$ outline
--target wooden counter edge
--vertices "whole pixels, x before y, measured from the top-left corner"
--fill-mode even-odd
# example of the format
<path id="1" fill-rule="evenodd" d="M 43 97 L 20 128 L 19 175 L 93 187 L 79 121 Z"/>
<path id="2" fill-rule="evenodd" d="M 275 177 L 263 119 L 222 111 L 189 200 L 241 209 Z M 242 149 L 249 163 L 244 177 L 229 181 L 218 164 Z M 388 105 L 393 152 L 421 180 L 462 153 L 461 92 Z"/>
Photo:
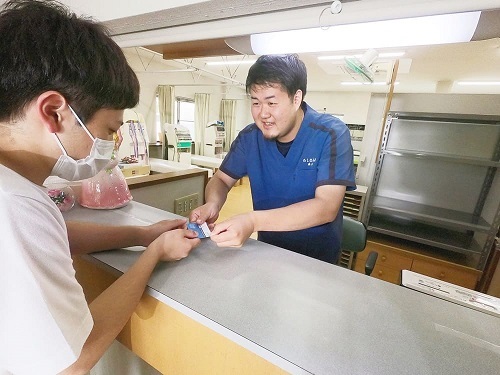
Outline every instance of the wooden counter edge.
<path id="1" fill-rule="evenodd" d="M 185 170 L 162 173 L 156 173 L 145 176 L 130 177 L 126 179 L 129 189 L 144 187 L 183 179 L 200 176 L 204 176 L 204 185 L 206 186 L 208 179 L 208 172 L 205 170 L 197 168 L 191 168 Z"/>
<path id="2" fill-rule="evenodd" d="M 287 374 L 289 373 L 236 343 L 145 293 L 134 313 L 120 334 L 117 339 L 137 355 L 159 371 L 165 374 L 270 374 Z M 121 273 L 102 263 L 87 256 L 73 258 L 76 277 L 83 289 L 89 303 L 119 277 Z"/>

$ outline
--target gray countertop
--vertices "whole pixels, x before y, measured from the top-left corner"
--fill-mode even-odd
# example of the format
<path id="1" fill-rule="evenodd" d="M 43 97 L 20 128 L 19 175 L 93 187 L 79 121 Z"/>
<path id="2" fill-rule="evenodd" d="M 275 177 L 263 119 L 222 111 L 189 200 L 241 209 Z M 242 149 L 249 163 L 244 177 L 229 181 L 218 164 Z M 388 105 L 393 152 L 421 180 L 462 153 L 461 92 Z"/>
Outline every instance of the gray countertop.
<path id="1" fill-rule="evenodd" d="M 215 330 L 291 373 L 302 374 L 496 374 L 500 374 L 500 319 L 496 317 L 364 275 L 250 239 L 241 249 L 219 248 L 207 238 L 189 257 L 178 262 L 159 264 L 150 279 L 148 292 L 156 298 Z M 145 225 L 163 219 L 178 216 L 132 201 L 127 207 L 114 210 L 91 210 L 78 207 L 64 214 L 66 218 L 108 223 Z M 126 271 L 138 256 L 137 248 L 93 254 L 93 258 L 121 272 Z"/>

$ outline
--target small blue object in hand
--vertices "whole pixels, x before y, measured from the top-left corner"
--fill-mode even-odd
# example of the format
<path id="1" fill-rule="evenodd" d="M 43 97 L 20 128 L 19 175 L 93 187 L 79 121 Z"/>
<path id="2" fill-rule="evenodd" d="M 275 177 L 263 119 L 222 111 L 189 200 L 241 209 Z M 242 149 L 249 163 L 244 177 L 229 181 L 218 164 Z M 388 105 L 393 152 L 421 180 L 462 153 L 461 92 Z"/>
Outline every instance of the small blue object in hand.
<path id="1" fill-rule="evenodd" d="M 205 238 L 210 237 L 210 231 L 206 223 L 198 224 L 194 222 L 191 222 L 187 224 L 187 228 L 194 231 L 198 233 L 198 238 Z"/>

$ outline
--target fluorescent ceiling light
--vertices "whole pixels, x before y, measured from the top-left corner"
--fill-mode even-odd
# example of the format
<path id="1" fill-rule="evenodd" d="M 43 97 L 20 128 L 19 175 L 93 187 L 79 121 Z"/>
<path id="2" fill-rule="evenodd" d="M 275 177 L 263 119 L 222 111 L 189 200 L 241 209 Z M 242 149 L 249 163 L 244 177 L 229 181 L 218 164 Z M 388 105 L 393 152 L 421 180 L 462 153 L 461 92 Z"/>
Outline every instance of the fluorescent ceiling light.
<path id="1" fill-rule="evenodd" d="M 348 81 L 346 82 L 341 82 L 341 85 L 350 86 L 357 86 L 370 84 L 370 82 L 364 82 L 352 81 Z"/>
<path id="2" fill-rule="evenodd" d="M 458 85 L 469 86 L 493 86 L 500 85 L 500 81 L 458 81 L 457 83 Z"/>
<path id="3" fill-rule="evenodd" d="M 403 52 L 383 52 L 379 53 L 378 57 L 380 58 L 395 57 L 400 57 L 405 55 L 405 54 L 404 50 Z"/>
<path id="4" fill-rule="evenodd" d="M 219 61 L 214 61 L 206 62 L 206 65 L 209 66 L 218 66 L 235 65 L 252 64 L 256 62 L 256 60 L 254 59 L 252 60 L 243 60 Z"/>
<path id="5" fill-rule="evenodd" d="M 389 83 L 385 82 L 369 82 L 351 81 L 344 81 L 339 83 L 342 85 L 349 86 L 372 85 L 375 85 L 380 86 L 389 85 Z M 398 82 L 393 83 L 396 85 L 400 83 Z"/>
<path id="6" fill-rule="evenodd" d="M 251 35 L 251 44 L 253 52 L 258 55 L 267 54 L 321 52 L 351 50 L 375 48 L 383 48 L 453 43 L 470 41 L 476 29 L 481 12 L 460 13 L 401 19 L 333 26 L 327 29 L 321 28 L 316 28 L 257 34 Z"/>
<path id="7" fill-rule="evenodd" d="M 357 54 L 353 55 L 338 55 L 322 56 L 318 56 L 317 59 L 322 61 L 329 60 L 343 60 L 347 57 L 354 57 L 359 58 L 363 55 L 361 54 Z M 400 57 L 404 55 L 406 53 L 404 52 L 389 52 L 383 53 L 383 52 L 378 54 L 378 58 L 396 57 Z"/>
<path id="8" fill-rule="evenodd" d="M 357 58 L 361 57 L 361 54 L 356 54 L 358 55 L 341 55 L 323 56 L 318 56 L 317 59 L 321 61 L 330 60 L 342 60 L 342 61 L 347 57 L 357 57 Z"/>
<path id="9" fill-rule="evenodd" d="M 133 71 L 137 74 L 152 73 L 156 74 L 163 73 L 170 73 L 189 72 L 193 72 L 197 70 L 196 68 L 183 68 L 181 69 L 177 69 L 157 70 L 144 70 L 146 71 L 139 70 L 135 70 Z"/>

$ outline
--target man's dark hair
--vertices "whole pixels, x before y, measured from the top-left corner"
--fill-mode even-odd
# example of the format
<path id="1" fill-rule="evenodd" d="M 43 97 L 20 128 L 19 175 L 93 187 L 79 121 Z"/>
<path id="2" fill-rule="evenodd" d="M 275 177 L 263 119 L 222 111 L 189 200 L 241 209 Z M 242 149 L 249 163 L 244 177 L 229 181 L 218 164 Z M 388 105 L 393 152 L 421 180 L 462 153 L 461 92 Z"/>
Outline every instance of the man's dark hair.
<path id="1" fill-rule="evenodd" d="M 128 64 L 122 50 L 110 37 L 107 29 L 89 18 L 78 17 L 61 4 L 53 1 L 14 0 L 5 3 L 0 13 L 0 121 L 11 121 L 21 116 L 26 106 L 39 95 L 46 91 L 53 90 L 62 94 L 84 121 L 90 120 L 97 110 L 104 108 L 113 109 L 133 108 L 139 101 L 139 83 L 135 74 Z"/>
<path id="2" fill-rule="evenodd" d="M 278 84 L 282 86 L 287 92 L 291 99 L 299 89 L 302 91 L 302 98 L 305 98 L 307 83 L 307 71 L 304 63 L 299 58 L 297 54 L 289 54 L 287 55 L 266 55 L 260 56 L 254 64 L 250 67 L 246 82 L 246 91 L 248 95 L 254 85 L 272 86 Z"/>

